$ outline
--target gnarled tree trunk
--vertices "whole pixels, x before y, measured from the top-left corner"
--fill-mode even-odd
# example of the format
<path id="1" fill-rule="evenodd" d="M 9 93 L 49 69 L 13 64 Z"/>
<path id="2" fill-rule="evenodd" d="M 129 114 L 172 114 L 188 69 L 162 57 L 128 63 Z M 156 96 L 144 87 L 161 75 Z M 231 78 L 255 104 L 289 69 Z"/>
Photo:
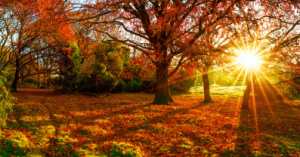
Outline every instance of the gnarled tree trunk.
<path id="1" fill-rule="evenodd" d="M 210 95 L 210 88 L 208 75 L 208 71 L 209 67 L 208 65 L 204 65 L 203 68 L 202 76 L 204 88 L 204 103 L 207 103 L 212 102 L 212 99 Z"/>
<path id="2" fill-rule="evenodd" d="M 155 98 L 153 104 L 170 104 L 168 103 L 173 102 L 173 100 L 171 96 L 168 81 L 168 66 L 167 64 L 163 64 L 159 66 L 158 65 L 156 72 L 156 78 L 157 82 Z"/>

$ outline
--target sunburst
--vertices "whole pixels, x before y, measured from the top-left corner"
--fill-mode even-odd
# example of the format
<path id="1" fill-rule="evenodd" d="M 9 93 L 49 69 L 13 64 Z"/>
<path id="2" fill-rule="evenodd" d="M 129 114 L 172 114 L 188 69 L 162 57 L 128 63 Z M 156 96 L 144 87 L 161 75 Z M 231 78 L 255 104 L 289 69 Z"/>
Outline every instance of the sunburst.
<path id="1" fill-rule="evenodd" d="M 263 62 L 263 60 L 261 60 L 261 56 L 260 56 L 256 54 L 252 52 L 254 51 L 248 50 L 236 50 L 237 56 L 235 60 L 237 63 L 238 64 L 242 66 L 247 69 L 251 68 L 254 69 L 258 69 L 261 65 Z"/>

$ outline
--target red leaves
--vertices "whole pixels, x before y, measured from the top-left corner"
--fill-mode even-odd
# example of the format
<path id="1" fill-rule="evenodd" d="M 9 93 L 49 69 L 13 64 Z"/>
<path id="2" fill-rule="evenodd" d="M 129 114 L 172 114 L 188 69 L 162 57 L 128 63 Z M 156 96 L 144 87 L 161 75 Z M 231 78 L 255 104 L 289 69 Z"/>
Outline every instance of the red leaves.
<path id="1" fill-rule="evenodd" d="M 97 146 L 93 153 L 107 153 L 111 152 L 115 142 L 127 141 L 122 147 L 118 143 L 115 147 L 124 150 L 129 147 L 135 149 L 139 148 L 147 156 L 194 156 L 233 155 L 242 156 L 244 152 L 266 156 L 274 156 L 287 155 L 296 156 L 300 153 L 297 147 L 298 142 L 288 136 L 296 135 L 299 130 L 297 116 L 290 119 L 281 119 L 279 123 L 284 127 L 280 127 L 280 131 L 284 132 L 286 126 L 292 128 L 282 135 L 280 133 L 274 134 L 274 130 L 269 128 L 273 121 L 269 113 L 268 107 L 261 104 L 257 104 L 257 117 L 259 121 L 259 125 L 260 133 L 258 138 L 255 129 L 255 123 L 251 122 L 256 118 L 250 112 L 246 114 L 240 111 L 240 102 L 236 99 L 215 98 L 213 103 L 206 104 L 202 103 L 203 98 L 198 95 L 183 95 L 174 97 L 175 103 L 168 105 L 153 105 L 148 103 L 153 99 L 154 95 L 150 94 L 113 94 L 108 97 L 91 97 L 82 95 L 78 96 L 66 94 L 64 95 L 58 94 L 54 95 L 48 90 L 30 90 L 20 89 L 20 92 L 14 94 L 21 103 L 30 102 L 25 104 L 26 108 L 31 109 L 38 108 L 38 115 L 48 115 L 43 120 L 35 121 L 36 118 L 32 118 L 31 125 L 36 126 L 30 130 L 20 129 L 27 137 L 31 143 L 38 138 L 33 134 L 29 136 L 32 129 L 37 130 L 50 130 L 51 127 L 41 127 L 44 121 L 48 125 L 49 121 L 48 114 L 39 102 L 43 98 L 47 97 L 46 103 L 52 106 L 54 112 L 63 115 L 56 119 L 62 123 L 59 129 L 59 136 L 64 138 L 66 134 L 71 138 L 77 140 L 77 143 L 68 142 L 76 150 L 82 149 L 81 144 L 85 143 L 90 149 L 94 148 L 94 142 Z M 278 117 L 287 117 L 293 111 L 280 105 L 272 104 L 272 108 Z M 37 150 L 48 147 L 49 142 L 45 139 L 50 136 L 48 132 L 44 132 L 40 137 L 44 137 L 41 148 L 36 148 L 31 150 Z M 31 117 L 34 117 L 35 112 L 29 112 Z M 27 97 L 32 94 L 34 97 Z M 244 115 L 247 119 L 243 120 Z M 10 128 L 7 132 L 11 132 Z"/>
<path id="2" fill-rule="evenodd" d="M 127 79 L 134 79 L 139 78 L 139 80 L 148 80 L 146 81 L 154 80 L 154 70 L 155 68 L 153 64 L 148 60 L 144 57 L 141 56 L 137 57 L 131 58 L 130 62 L 125 68 L 124 66 L 123 72 L 121 75 L 122 78 Z"/>

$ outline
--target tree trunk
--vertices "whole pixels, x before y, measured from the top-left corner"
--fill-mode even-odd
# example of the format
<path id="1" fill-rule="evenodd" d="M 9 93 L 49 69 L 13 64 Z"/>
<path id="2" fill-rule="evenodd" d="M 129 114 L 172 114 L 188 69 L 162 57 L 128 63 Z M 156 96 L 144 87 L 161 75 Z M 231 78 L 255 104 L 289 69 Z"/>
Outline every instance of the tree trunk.
<path id="1" fill-rule="evenodd" d="M 38 87 L 40 87 L 40 75 L 39 68 L 40 64 L 39 66 L 39 61 L 38 56 L 39 58 L 39 53 L 37 51 L 37 65 L 38 79 Z"/>
<path id="2" fill-rule="evenodd" d="M 251 76 L 249 79 L 249 72 L 246 77 L 246 81 L 247 85 L 246 90 L 245 90 L 243 99 L 242 106 L 241 108 L 244 109 L 249 109 L 249 104 L 250 94 L 252 90 L 252 81 L 254 84 L 255 78 L 256 77 Z"/>
<path id="3" fill-rule="evenodd" d="M 44 85 L 43 85 L 45 89 L 46 85 L 46 72 L 44 72 L 43 76 L 44 74 Z"/>
<path id="4" fill-rule="evenodd" d="M 168 81 L 168 77 L 167 79 L 168 73 L 168 67 L 165 63 L 165 65 L 159 66 L 157 67 L 156 74 L 157 85 L 156 88 L 156 92 L 153 104 L 167 104 L 167 105 L 171 102 L 173 102 L 173 100 L 171 96 Z"/>
<path id="5" fill-rule="evenodd" d="M 209 66 L 205 65 L 204 65 L 203 69 L 202 76 L 204 87 L 204 103 L 207 103 L 212 102 L 212 99 L 210 95 L 210 87 L 209 83 L 208 72 Z"/>
<path id="6" fill-rule="evenodd" d="M 100 95 L 99 90 L 98 81 L 98 77 L 96 73 L 95 76 L 94 74 L 95 78 L 94 82 L 97 94 L 98 97 Z"/>
<path id="7" fill-rule="evenodd" d="M 38 87 L 40 87 L 40 74 L 38 74 Z"/>
<path id="8" fill-rule="evenodd" d="M 22 86 L 24 83 L 24 73 L 22 69 L 21 74 Z"/>
<path id="9" fill-rule="evenodd" d="M 16 68 L 14 80 L 12 86 L 12 91 L 17 91 L 17 85 L 19 78 L 20 69 L 19 68 L 20 64 L 20 60 L 18 59 L 16 59 Z"/>
<path id="10" fill-rule="evenodd" d="M 243 99 L 242 106 L 241 108 L 244 109 L 249 109 L 249 101 L 251 90 L 252 89 L 251 86 L 250 80 L 248 84 L 247 82 L 247 85 L 246 90 L 245 90 Z"/>

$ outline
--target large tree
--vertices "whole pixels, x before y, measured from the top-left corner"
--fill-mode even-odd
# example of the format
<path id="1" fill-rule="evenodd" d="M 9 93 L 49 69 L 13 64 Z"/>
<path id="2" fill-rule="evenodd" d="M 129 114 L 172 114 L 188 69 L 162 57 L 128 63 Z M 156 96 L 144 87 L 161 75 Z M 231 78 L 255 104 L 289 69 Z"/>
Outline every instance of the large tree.
<path id="1" fill-rule="evenodd" d="M 176 72 L 182 64 L 189 60 L 189 50 L 202 35 L 208 30 L 215 29 L 210 26 L 217 24 L 220 25 L 225 25 L 226 18 L 230 16 L 229 12 L 232 11 L 235 1 L 221 0 L 204 1 L 204 0 L 173 1 L 165 0 L 142 0 L 138 1 L 132 0 L 107 0 L 95 4 L 86 6 L 90 16 L 85 19 L 94 19 L 95 30 L 104 34 L 117 41 L 128 45 L 140 51 L 149 58 L 156 68 L 156 79 L 157 83 L 154 104 L 168 104 L 173 101 L 169 89 L 168 78 Z M 177 63 L 171 72 L 168 70 L 171 63 Z M 116 32 L 109 29 L 116 26 L 121 29 Z"/>

